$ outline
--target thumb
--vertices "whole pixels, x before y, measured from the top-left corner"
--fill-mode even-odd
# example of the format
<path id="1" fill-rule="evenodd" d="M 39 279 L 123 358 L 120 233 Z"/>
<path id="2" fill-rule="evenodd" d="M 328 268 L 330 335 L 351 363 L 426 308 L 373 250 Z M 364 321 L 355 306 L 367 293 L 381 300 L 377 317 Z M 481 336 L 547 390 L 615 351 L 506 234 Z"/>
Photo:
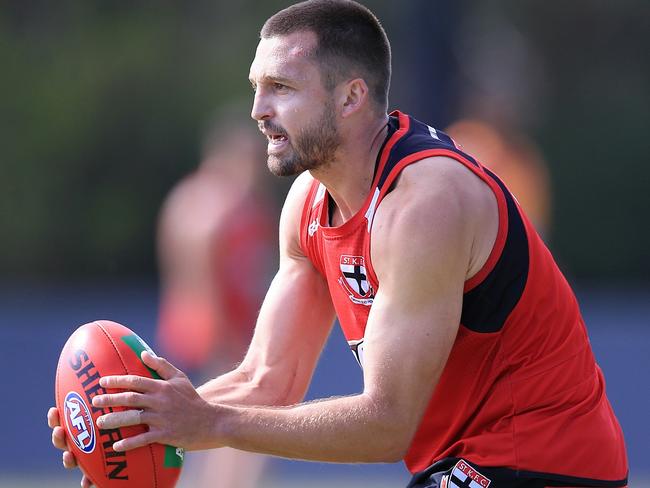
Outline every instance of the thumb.
<path id="1" fill-rule="evenodd" d="M 155 355 L 146 350 L 141 353 L 141 359 L 146 366 L 154 373 L 155 372 L 160 379 L 168 380 L 180 375 L 184 374 L 164 358 Z"/>

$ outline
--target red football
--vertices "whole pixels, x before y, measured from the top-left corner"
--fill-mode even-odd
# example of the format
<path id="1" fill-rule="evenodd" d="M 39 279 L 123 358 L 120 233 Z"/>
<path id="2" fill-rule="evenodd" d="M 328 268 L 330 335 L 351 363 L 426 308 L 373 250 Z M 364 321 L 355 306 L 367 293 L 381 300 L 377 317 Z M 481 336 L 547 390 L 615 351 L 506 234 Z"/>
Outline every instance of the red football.
<path id="1" fill-rule="evenodd" d="M 149 369 L 140 359 L 140 353 L 145 349 L 150 350 L 146 343 L 127 327 L 111 321 L 101 320 L 80 326 L 70 337 L 62 350 L 57 367 L 55 387 L 56 405 L 59 411 L 62 426 L 66 429 L 68 446 L 86 475 L 97 488 L 173 488 L 179 477 L 184 455 L 182 449 L 158 444 L 154 444 L 124 452 L 116 452 L 111 448 L 115 441 L 147 431 L 147 427 L 143 425 L 114 429 L 98 429 L 96 419 L 109 411 L 125 410 L 124 408 L 114 409 L 92 407 L 92 399 L 95 395 L 118 391 L 103 389 L 98 382 L 101 376 L 131 374 L 159 378 L 155 371 Z"/>

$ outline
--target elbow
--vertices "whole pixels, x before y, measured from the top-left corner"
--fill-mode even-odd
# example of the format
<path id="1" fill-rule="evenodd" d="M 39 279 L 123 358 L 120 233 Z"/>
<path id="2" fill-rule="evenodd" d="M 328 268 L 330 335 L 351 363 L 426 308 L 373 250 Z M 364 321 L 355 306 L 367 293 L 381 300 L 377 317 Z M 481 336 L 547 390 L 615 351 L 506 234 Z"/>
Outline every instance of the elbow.
<path id="1" fill-rule="evenodd" d="M 373 437 L 371 449 L 367 449 L 360 459 L 355 462 L 368 463 L 395 463 L 403 461 L 410 447 L 410 443 L 395 435 L 385 433 Z"/>
<path id="2" fill-rule="evenodd" d="M 376 422 L 371 442 L 374 447 L 372 455 L 373 459 L 368 460 L 368 462 L 392 463 L 402 461 L 409 451 L 418 423 L 412 418 L 405 414 L 402 408 L 392 408 L 388 406 L 375 404 Z"/>
<path id="3" fill-rule="evenodd" d="M 403 449 L 397 446 L 386 450 L 374 461 L 380 463 L 397 463 L 403 461 L 407 453 L 408 449 Z"/>
<path id="4" fill-rule="evenodd" d="M 402 434 L 401 438 L 394 444 L 393 448 L 387 454 L 387 462 L 401 462 L 406 456 L 410 448 L 412 439 L 411 436 L 406 437 Z"/>
<path id="5" fill-rule="evenodd" d="M 406 438 L 402 433 L 396 433 L 394 432 L 389 435 L 385 435 L 384 442 L 379 442 L 377 446 L 376 457 L 372 462 L 387 463 L 392 463 L 401 462 L 405 457 L 410 447 L 410 438 Z"/>

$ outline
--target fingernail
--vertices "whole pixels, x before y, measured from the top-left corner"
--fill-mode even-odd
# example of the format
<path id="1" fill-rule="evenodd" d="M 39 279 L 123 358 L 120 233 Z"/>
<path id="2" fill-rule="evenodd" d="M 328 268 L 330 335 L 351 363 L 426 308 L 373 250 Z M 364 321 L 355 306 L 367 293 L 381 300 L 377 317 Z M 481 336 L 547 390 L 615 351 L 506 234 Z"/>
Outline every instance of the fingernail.
<path id="1" fill-rule="evenodd" d="M 117 452 L 122 450 L 121 449 L 122 445 L 121 442 L 118 441 L 113 444 L 113 450 Z"/>
<path id="2" fill-rule="evenodd" d="M 106 385 L 106 381 L 105 377 L 101 377 L 99 381 L 100 386 L 105 387 Z"/>

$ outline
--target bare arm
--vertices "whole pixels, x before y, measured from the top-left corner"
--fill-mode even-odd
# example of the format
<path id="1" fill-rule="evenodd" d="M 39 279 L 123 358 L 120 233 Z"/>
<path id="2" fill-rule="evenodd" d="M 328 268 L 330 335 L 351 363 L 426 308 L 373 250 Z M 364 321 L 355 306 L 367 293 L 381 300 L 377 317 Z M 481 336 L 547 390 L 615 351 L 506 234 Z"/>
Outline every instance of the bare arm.
<path id="1" fill-rule="evenodd" d="M 374 266 L 381 282 L 366 328 L 364 371 L 364 390 L 361 394 L 283 407 L 250 407 L 212 403 L 206 408 L 199 406 L 202 429 L 196 429 L 191 422 L 186 425 L 177 422 L 164 429 L 162 419 L 174 418 L 172 410 L 142 417 L 150 427 L 150 432 L 120 442 L 116 450 L 130 449 L 151 442 L 207 447 L 223 445 L 293 458 L 334 462 L 380 462 L 401 459 L 408 448 L 445 364 L 459 325 L 464 282 L 481 260 L 475 260 L 476 249 L 482 249 L 496 210 L 492 200 L 484 198 L 487 188 L 459 164 L 442 159 L 432 164 L 424 162 L 406 170 L 396 189 L 382 203 L 375 218 L 372 250 Z M 143 355 L 143 359 L 171 383 L 180 382 L 181 374 L 166 362 Z M 268 354 L 251 355 L 258 369 L 277 368 L 275 352 L 269 347 Z M 126 385 L 104 377 L 103 387 L 122 387 Z M 125 403 L 98 402 L 99 396 L 94 399 L 96 406 L 121 405 Z M 125 424 L 108 421 L 101 427 L 109 428 Z M 167 395 L 164 404 L 174 404 L 174 397 Z M 147 407 L 144 403 L 134 402 L 128 406 Z"/>
<path id="2" fill-rule="evenodd" d="M 300 402 L 306 393 L 317 361 L 334 321 L 334 312 L 325 282 L 299 248 L 299 226 L 302 207 L 311 179 L 307 173 L 296 180 L 287 198 L 280 221 L 280 267 L 268 291 L 261 309 L 252 341 L 248 351 L 241 365 L 233 371 L 211 381 L 198 388 L 200 395 L 209 402 L 248 405 L 283 405 Z"/>
<path id="3" fill-rule="evenodd" d="M 316 363 L 333 324 L 334 313 L 325 282 L 302 253 L 297 245 L 301 210 L 310 180 L 308 174 L 297 179 L 289 194 L 281 217 L 280 246 L 280 268 L 268 292 L 261 310 L 252 343 L 242 364 L 235 370 L 210 381 L 197 389 L 199 396 L 195 393 L 188 381 L 183 381 L 182 393 L 202 409 L 201 398 L 206 402 L 243 405 L 284 405 L 301 401 L 308 387 Z M 69 468 L 77 466 L 73 455 L 67 451 L 65 436 L 56 408 L 52 408 L 48 413 L 48 424 L 53 429 L 52 440 L 55 447 L 63 450 L 64 465 Z M 131 378 L 130 388 L 138 392 L 138 378 Z M 91 486 L 84 477 L 83 486 Z M 204 422 L 195 422 L 201 427 Z M 108 399 L 119 403 L 119 399 Z M 128 401 L 120 403 L 130 405 Z"/>
<path id="4" fill-rule="evenodd" d="M 381 284 L 370 314 L 365 337 L 364 390 L 361 394 L 279 409 L 250 409 L 226 407 L 216 428 L 231 446 L 242 449 L 265 452 L 288 457 L 334 462 L 371 462 L 394 461 L 403 458 L 443 369 L 455 337 L 460 319 L 463 285 L 468 272 L 473 238 L 473 222 L 463 200 L 460 180 L 467 176 L 454 173 L 443 179 L 438 187 L 431 188 L 431 178 L 418 178 L 417 172 L 413 178 L 406 178 L 391 195 L 385 199 L 377 214 L 373 230 L 373 261 Z"/>

